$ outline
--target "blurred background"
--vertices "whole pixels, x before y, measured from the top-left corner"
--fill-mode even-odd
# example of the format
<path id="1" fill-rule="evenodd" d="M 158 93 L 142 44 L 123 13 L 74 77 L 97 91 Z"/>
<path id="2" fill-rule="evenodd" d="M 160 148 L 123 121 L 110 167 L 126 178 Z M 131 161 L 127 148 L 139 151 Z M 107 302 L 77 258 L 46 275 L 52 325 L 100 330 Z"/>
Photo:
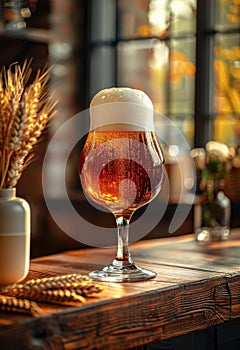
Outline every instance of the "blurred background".
<path id="1" fill-rule="evenodd" d="M 0 19 L 0 67 L 7 66 L 14 62 L 22 62 L 27 58 L 33 58 L 32 65 L 34 71 L 48 64 L 52 66 L 50 86 L 59 102 L 57 115 L 51 122 L 42 142 L 38 146 L 36 152 L 36 160 L 28 167 L 19 183 L 18 194 L 28 200 L 32 209 L 32 256 L 36 256 L 84 246 L 67 236 L 53 221 L 47 210 L 42 191 L 42 165 L 48 142 L 60 125 L 77 113 L 89 107 L 89 103 L 93 95 L 101 89 L 114 86 L 127 86 L 145 91 L 153 101 L 155 109 L 168 116 L 182 132 L 190 148 L 204 146 L 208 140 L 216 140 L 231 145 L 238 145 L 240 135 L 240 0 L 70 0 L 19 0 L 7 1 L 1 0 Z M 67 167 L 66 180 L 70 198 L 86 220 L 96 219 L 99 225 L 114 225 L 112 215 L 99 213 L 87 203 L 82 194 L 77 172 L 78 159 L 84 139 L 72 151 Z M 170 151 L 165 157 L 171 186 L 170 201 L 166 213 L 160 223 L 147 237 L 159 237 L 168 236 L 168 225 L 179 199 L 180 186 L 177 181 L 179 169 Z M 65 144 L 78 130 L 66 130 L 60 141 L 59 145 L 48 165 L 50 195 L 54 201 L 61 202 L 62 189 L 58 179 L 58 171 L 62 168 L 64 160 Z M 226 191 L 231 200 L 232 206 L 231 226 L 239 226 L 240 178 L 240 170 L 236 167 L 232 171 L 226 184 Z M 193 232 L 191 209 L 188 217 L 174 235 Z M 181 205 L 188 205 L 187 196 Z M 186 194 L 192 189 L 186 184 Z"/>

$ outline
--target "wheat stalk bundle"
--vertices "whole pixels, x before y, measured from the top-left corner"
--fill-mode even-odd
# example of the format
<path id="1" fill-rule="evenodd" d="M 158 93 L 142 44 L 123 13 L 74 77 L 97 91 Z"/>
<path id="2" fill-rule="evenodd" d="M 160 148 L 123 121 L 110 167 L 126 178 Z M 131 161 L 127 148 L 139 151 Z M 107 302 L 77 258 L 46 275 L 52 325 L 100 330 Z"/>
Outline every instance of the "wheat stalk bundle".
<path id="1" fill-rule="evenodd" d="M 33 150 L 48 122 L 55 114 L 56 101 L 53 100 L 53 96 L 47 93 L 47 86 L 49 79 L 49 69 L 45 68 L 38 71 L 32 83 L 27 84 L 32 72 L 30 65 L 32 61 L 25 61 L 23 65 L 15 64 L 11 65 L 8 69 L 4 67 L 0 73 L 0 188 L 8 188 L 15 187 L 24 170 L 33 156 Z"/>
<path id="2" fill-rule="evenodd" d="M 93 282 L 88 276 L 79 274 L 66 274 L 68 275 L 63 275 L 38 279 L 32 279 L 22 284 L 17 284 L 0 290 L 0 310 L 20 312 L 36 312 L 38 305 L 30 302 L 34 301 L 37 302 L 58 303 L 62 304 L 76 302 L 84 303 L 88 297 L 91 297 L 103 291 L 103 287 Z"/>

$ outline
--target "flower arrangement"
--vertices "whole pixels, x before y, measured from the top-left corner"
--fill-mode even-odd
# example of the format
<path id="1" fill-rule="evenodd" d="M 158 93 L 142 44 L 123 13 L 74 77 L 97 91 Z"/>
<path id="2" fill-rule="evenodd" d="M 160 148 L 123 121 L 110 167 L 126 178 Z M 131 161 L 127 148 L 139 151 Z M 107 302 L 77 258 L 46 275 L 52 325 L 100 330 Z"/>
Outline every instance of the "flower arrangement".
<path id="1" fill-rule="evenodd" d="M 198 195 L 206 191 L 209 200 L 213 199 L 215 189 L 222 185 L 224 181 L 226 176 L 231 170 L 236 152 L 235 147 L 230 147 L 221 142 L 215 141 L 209 141 L 204 148 L 196 148 L 192 150 L 192 155 L 195 162 L 197 174 L 197 189 Z"/>
<path id="2" fill-rule="evenodd" d="M 12 64 L 7 70 L 4 66 L 0 73 L 0 188 L 10 188 L 15 187 L 24 170 L 27 166 L 33 157 L 33 150 L 48 122 L 55 114 L 56 101 L 53 100 L 52 95 L 47 94 L 47 87 L 49 79 L 49 69 L 45 68 L 38 71 L 31 84 L 27 84 L 32 73 L 31 64 L 31 60 L 24 62 L 22 66 L 18 64 Z"/>
<path id="3" fill-rule="evenodd" d="M 226 176 L 231 172 L 236 156 L 236 149 L 217 141 L 209 141 L 204 148 L 197 148 L 192 150 L 192 155 L 196 164 L 197 178 L 197 193 L 194 209 L 194 221 L 195 237 L 198 243 L 205 243 L 214 240 L 225 240 L 229 238 L 230 234 L 230 221 L 231 205 L 230 200 L 226 194 L 224 189 Z"/>

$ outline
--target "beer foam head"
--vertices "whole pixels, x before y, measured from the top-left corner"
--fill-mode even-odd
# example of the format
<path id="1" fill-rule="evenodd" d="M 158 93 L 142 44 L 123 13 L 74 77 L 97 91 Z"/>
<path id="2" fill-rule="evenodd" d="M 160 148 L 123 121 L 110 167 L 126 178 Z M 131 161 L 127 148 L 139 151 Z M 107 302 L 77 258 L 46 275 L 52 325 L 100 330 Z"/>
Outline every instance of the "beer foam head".
<path id="1" fill-rule="evenodd" d="M 143 91 L 135 89 L 123 87 L 124 88 L 120 88 L 112 87 L 114 88 L 105 89 L 98 92 L 93 98 L 90 105 L 90 108 L 99 105 L 107 103 L 122 102 L 127 102 L 142 105 L 151 109 L 153 109 L 153 106 L 151 101 L 149 97 Z"/>
<path id="2" fill-rule="evenodd" d="M 150 99 L 143 91 L 124 87 L 120 88 L 113 88 L 105 89 L 98 92 L 93 98 L 90 104 L 91 124 L 91 130 L 108 125 L 117 124 L 125 125 L 124 130 L 154 130 L 153 119 L 153 106 Z"/>

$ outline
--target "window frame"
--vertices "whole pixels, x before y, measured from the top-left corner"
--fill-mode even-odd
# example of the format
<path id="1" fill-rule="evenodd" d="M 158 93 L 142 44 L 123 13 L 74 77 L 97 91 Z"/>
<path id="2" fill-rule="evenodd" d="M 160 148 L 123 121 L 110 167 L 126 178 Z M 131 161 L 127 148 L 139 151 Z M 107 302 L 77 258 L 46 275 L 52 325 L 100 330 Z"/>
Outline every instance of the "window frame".
<path id="1" fill-rule="evenodd" d="M 196 27 L 196 68 L 195 83 L 194 106 L 194 112 L 193 116 L 194 124 L 194 130 L 193 147 L 203 147 L 212 137 L 213 133 L 215 113 L 213 108 L 214 90 L 214 74 L 213 67 L 215 38 L 218 33 L 227 33 L 231 32 L 240 34 L 240 28 L 230 29 L 216 29 L 215 24 L 214 26 L 217 0 L 211 1 L 197 0 Z M 118 42 L 128 42 L 132 40 L 148 40 L 155 37 L 137 38 L 118 38 L 117 33 L 118 25 L 117 6 L 118 0 L 91 0 L 90 3 L 92 18 L 96 18 L 96 14 L 99 14 L 99 6 L 103 8 L 100 14 L 105 12 L 105 16 L 102 20 L 102 24 L 106 25 L 106 13 L 109 13 L 109 7 L 116 12 L 113 17 L 115 21 L 115 28 L 113 25 L 113 18 L 110 25 L 112 32 L 107 38 L 102 37 L 94 38 L 90 37 L 90 54 L 89 59 L 91 62 L 93 50 L 98 50 L 102 47 L 109 47 L 112 51 L 112 62 L 111 73 L 107 82 L 102 79 L 104 68 L 104 63 L 98 67 L 102 75 L 98 77 L 94 71 L 95 80 L 100 82 L 97 87 L 89 86 L 89 101 L 97 91 L 108 86 L 117 86 L 117 68 L 118 64 L 117 49 Z M 88 75 L 91 82 L 91 67 Z M 101 30 L 96 31 L 100 34 Z M 161 38 L 159 40 L 167 40 Z"/>

